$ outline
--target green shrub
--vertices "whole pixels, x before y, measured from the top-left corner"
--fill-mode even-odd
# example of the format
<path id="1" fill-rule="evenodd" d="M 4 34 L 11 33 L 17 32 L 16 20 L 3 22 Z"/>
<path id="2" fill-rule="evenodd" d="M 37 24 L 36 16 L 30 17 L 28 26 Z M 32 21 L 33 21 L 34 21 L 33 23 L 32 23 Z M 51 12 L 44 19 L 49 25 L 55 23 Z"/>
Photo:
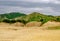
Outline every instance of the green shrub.
<path id="1" fill-rule="evenodd" d="M 16 23 L 16 20 L 10 20 L 10 23 Z"/>
<path id="2" fill-rule="evenodd" d="M 10 23 L 10 20 L 6 19 L 5 18 L 2 22 Z"/>

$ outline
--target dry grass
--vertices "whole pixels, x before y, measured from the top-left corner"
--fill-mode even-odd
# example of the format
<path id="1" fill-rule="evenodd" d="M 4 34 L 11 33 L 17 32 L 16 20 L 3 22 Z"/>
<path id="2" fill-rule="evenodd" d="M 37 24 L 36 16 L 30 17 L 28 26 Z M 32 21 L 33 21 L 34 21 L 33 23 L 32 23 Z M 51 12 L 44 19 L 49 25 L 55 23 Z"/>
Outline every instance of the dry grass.
<path id="1" fill-rule="evenodd" d="M 30 22 L 26 24 L 26 27 L 41 27 L 39 26 L 43 23 L 34 21 L 32 22 Z"/>
<path id="2" fill-rule="evenodd" d="M 18 26 L 14 26 L 14 25 L 13 26 L 9 24 L 6 24 L 6 23 L 0 23 L 0 41 L 60 41 L 60 30 L 47 30 L 47 29 L 41 29 L 41 28 L 45 28 L 45 27 L 33 27 L 31 28 L 31 27 L 20 27 L 20 24 L 19 24 L 19 27 Z M 57 25 L 56 22 L 54 22 L 52 24 L 54 24 L 53 26 L 56 24 Z M 48 24 L 44 26 L 50 26 Z M 49 23 L 48 21 L 49 24 L 51 25 L 50 23 L 52 22 Z M 54 23 L 55 23 L 55 24 Z M 18 24 L 17 24 L 18 25 Z"/>
<path id="3" fill-rule="evenodd" d="M 49 27 L 55 27 L 60 26 L 60 22 L 50 21 L 48 21 L 48 22 L 42 25 L 42 27 L 48 28 Z"/>
<path id="4" fill-rule="evenodd" d="M 15 22 L 17 23 L 11 24 L 13 26 L 20 27 L 24 27 L 24 24 L 19 22 Z"/>
<path id="5" fill-rule="evenodd" d="M 0 27 L 7 27 L 11 25 L 8 23 L 1 22 L 0 25 Z"/>
<path id="6" fill-rule="evenodd" d="M 0 41 L 60 41 L 60 30 L 43 30 L 38 27 L 34 27 L 30 28 L 24 27 L 25 28 L 20 27 L 19 29 L 16 28 L 18 27 L 12 27 L 14 28 L 10 27 L 0 27 Z M 14 29 L 18 29 L 16 30 L 12 30 Z M 12 29 L 9 29 L 10 28 Z"/>

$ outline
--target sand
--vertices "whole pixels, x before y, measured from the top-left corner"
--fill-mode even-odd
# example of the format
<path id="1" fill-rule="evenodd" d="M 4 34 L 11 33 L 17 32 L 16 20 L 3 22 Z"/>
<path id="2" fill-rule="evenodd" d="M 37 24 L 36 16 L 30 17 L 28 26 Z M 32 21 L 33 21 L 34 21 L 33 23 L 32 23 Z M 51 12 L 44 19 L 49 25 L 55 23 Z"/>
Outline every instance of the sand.
<path id="1" fill-rule="evenodd" d="M 60 41 L 60 30 L 43 30 L 39 28 L 41 27 L 28 27 L 30 28 L 26 27 L 0 27 L 0 41 Z"/>

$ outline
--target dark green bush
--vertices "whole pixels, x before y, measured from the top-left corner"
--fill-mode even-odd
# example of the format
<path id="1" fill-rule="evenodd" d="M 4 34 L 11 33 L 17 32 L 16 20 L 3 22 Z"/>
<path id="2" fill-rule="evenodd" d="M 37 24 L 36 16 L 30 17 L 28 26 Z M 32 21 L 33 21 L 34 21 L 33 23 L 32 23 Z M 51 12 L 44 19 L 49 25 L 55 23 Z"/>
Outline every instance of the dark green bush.
<path id="1" fill-rule="evenodd" d="M 10 23 L 16 23 L 16 20 L 10 20 Z"/>
<path id="2" fill-rule="evenodd" d="M 10 23 L 10 20 L 6 19 L 5 18 L 2 22 Z"/>

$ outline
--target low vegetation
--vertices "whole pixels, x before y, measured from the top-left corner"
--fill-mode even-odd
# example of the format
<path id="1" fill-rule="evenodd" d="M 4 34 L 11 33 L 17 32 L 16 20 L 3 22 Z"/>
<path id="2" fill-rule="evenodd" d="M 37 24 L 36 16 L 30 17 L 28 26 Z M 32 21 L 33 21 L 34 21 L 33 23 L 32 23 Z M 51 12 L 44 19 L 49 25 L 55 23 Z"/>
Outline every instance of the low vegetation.
<path id="1" fill-rule="evenodd" d="M 46 29 L 51 30 L 60 30 L 60 26 L 55 26 L 57 27 L 49 27 Z"/>
<path id="2" fill-rule="evenodd" d="M 23 13 L 16 12 L 12 12 L 10 13 L 0 14 L 0 22 L 11 23 L 9 24 L 14 24 L 18 22 L 19 23 L 21 23 L 27 26 L 32 26 L 32 23 L 35 27 L 36 24 L 38 24 L 40 25 L 38 25 L 36 26 L 40 26 L 48 22 L 48 21 L 52 21 L 59 22 L 60 24 L 60 16 L 45 15 L 37 12 L 30 13 L 32 14 L 27 15 Z M 39 22 L 34 24 L 33 21 Z M 41 24 L 40 24 L 39 23 L 40 23 L 41 21 Z M 58 28 L 58 27 L 57 26 L 57 28 Z"/>
<path id="3" fill-rule="evenodd" d="M 0 22 L 5 22 L 10 23 L 21 22 L 25 24 L 32 21 L 36 21 L 44 23 L 51 20 L 51 21 L 55 21 L 60 22 L 60 16 L 58 16 L 46 15 L 36 12 L 30 13 L 32 14 L 27 15 L 23 13 L 16 12 L 12 12 L 10 13 L 0 14 Z"/>

